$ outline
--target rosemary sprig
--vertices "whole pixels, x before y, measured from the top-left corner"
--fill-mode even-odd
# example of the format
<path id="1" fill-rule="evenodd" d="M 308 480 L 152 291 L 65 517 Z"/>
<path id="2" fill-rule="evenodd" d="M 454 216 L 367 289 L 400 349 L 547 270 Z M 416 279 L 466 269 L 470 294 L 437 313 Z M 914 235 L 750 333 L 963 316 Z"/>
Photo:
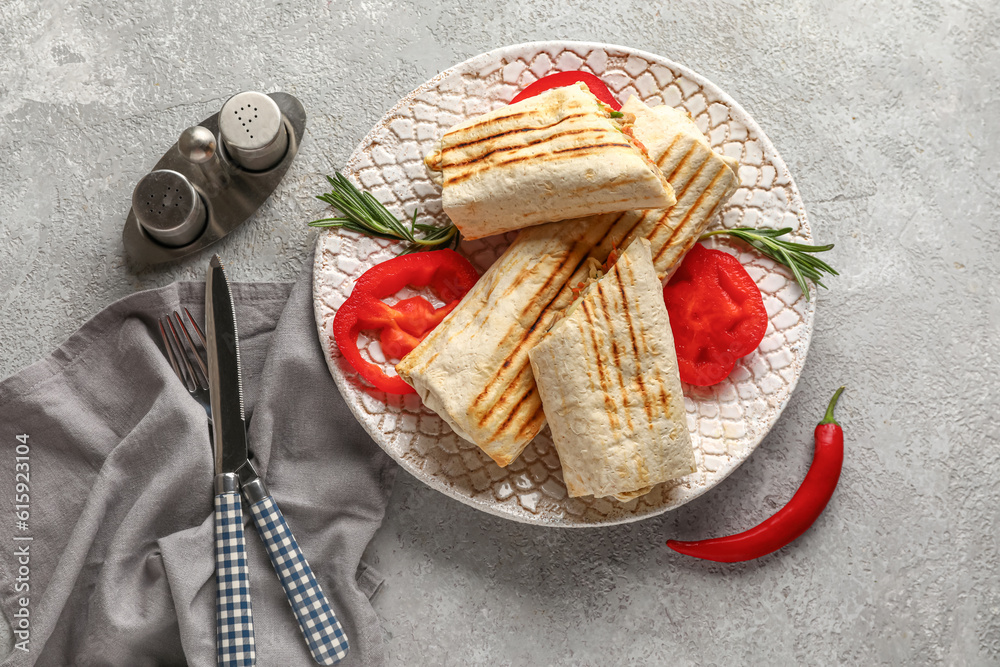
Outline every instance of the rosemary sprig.
<path id="1" fill-rule="evenodd" d="M 338 171 L 334 177 L 327 177 L 332 190 L 316 197 L 339 210 L 343 216 L 322 219 L 309 222 L 309 226 L 341 228 L 379 238 L 407 241 L 410 245 L 399 254 L 457 246 L 460 238 L 457 228 L 452 224 L 445 227 L 416 223 L 417 213 L 415 208 L 408 227 L 368 192 L 362 192 Z"/>
<path id="2" fill-rule="evenodd" d="M 766 256 L 790 269 L 808 301 L 811 296 L 806 277 L 821 287 L 826 288 L 821 281 L 823 273 L 836 276 L 838 272 L 822 260 L 810 253 L 824 252 L 833 248 L 834 244 L 820 246 L 801 244 L 778 238 L 793 231 L 791 227 L 779 229 L 760 229 L 741 227 L 737 228 L 717 230 L 705 233 L 699 238 L 704 239 L 717 235 L 729 235 L 742 240 Z"/>

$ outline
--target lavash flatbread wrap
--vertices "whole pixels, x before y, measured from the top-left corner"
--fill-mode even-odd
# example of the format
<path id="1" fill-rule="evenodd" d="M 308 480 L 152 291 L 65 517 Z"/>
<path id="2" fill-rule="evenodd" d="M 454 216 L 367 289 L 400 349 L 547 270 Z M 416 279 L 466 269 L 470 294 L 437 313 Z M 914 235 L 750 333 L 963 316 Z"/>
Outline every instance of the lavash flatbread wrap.
<path id="1" fill-rule="evenodd" d="M 684 401 L 669 320 L 647 239 L 633 241 L 605 276 L 591 284 L 583 295 L 528 354 L 570 496 L 612 496 L 625 501 L 646 493 L 658 484 L 695 472 L 695 460 L 686 421 Z"/>
<path id="2" fill-rule="evenodd" d="M 551 90 L 465 121 L 448 130 L 425 161 L 430 169 L 441 172 L 442 207 L 466 239 L 476 239 L 553 221 L 626 210 L 664 208 L 676 202 L 671 185 L 631 134 L 632 118 L 626 111 L 613 118 L 611 109 L 596 98 L 582 83 Z"/>
<path id="3" fill-rule="evenodd" d="M 589 281 L 596 268 L 605 263 L 614 248 L 626 248 L 636 237 L 649 239 L 657 276 L 664 280 L 737 188 L 736 161 L 716 153 L 686 113 L 664 106 L 650 108 L 634 97 L 622 107 L 635 117 L 633 132 L 674 186 L 678 202 L 669 209 L 606 214 L 573 221 L 550 223 L 521 230 L 515 240 L 443 322 L 395 367 L 400 376 L 416 390 L 427 406 L 439 414 L 460 436 L 481 447 L 500 467 L 512 462 L 546 423 L 527 354 L 576 297 L 574 289 Z"/>

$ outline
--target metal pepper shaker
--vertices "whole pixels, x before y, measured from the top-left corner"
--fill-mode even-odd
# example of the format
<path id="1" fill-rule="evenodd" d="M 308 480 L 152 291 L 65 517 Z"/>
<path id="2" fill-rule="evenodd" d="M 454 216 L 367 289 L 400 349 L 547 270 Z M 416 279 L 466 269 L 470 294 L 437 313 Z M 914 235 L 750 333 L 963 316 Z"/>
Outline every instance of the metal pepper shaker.
<path id="1" fill-rule="evenodd" d="M 206 227 L 207 212 L 200 196 L 186 176 L 176 171 L 168 169 L 158 169 L 148 174 L 139 181 L 132 194 L 132 209 L 139 225 L 154 239 L 165 246 L 172 247 L 186 246 L 197 238 Z"/>
<path id="2" fill-rule="evenodd" d="M 229 156 L 236 165 L 252 172 L 264 171 L 281 162 L 288 147 L 288 135 L 280 108 L 271 97 L 257 91 L 246 91 L 235 95 L 225 102 L 219 114 L 219 127 L 220 137 Z"/>

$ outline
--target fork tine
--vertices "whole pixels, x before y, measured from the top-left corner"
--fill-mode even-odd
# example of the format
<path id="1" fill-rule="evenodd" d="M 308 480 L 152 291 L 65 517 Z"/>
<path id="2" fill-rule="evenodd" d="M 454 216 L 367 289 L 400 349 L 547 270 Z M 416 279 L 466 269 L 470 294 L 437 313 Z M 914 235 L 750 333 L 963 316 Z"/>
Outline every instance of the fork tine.
<path id="1" fill-rule="evenodd" d="M 207 347 L 206 339 L 204 334 L 193 317 L 192 316 L 187 308 L 184 308 L 185 313 L 189 321 L 194 328 L 201 342 L 203 347 Z"/>
<path id="2" fill-rule="evenodd" d="M 177 377 L 183 381 L 185 380 L 179 368 L 171 345 L 166 334 L 163 323 L 163 318 L 158 318 L 158 325 L 162 341 L 167 354 L 168 359 Z"/>
<path id="3" fill-rule="evenodd" d="M 181 366 L 186 373 L 186 377 L 185 382 L 187 383 L 189 391 L 193 391 L 200 383 L 191 364 L 187 354 L 184 350 L 181 339 L 176 330 L 173 322 L 168 315 L 167 322 L 177 347 L 177 355 L 183 363 Z"/>
<path id="4" fill-rule="evenodd" d="M 205 386 L 207 386 L 207 381 L 208 375 L 206 365 L 198 351 L 198 349 L 178 313 L 175 310 L 173 314 L 178 325 L 183 333 L 189 347 L 189 349 L 202 373 L 202 376 L 205 380 Z M 191 317 L 189 312 L 185 309 L 187 313 L 188 317 L 192 324 L 197 330 L 197 326 Z M 202 335 L 202 342 L 204 346 L 204 339 Z"/>
<path id="5" fill-rule="evenodd" d="M 164 344 L 172 367 L 175 373 L 185 386 L 188 391 L 193 391 L 195 387 L 193 378 L 185 367 L 189 367 L 179 340 L 168 315 L 165 319 L 167 327 L 170 331 L 170 335 L 168 336 L 164 327 L 164 318 L 160 318 L 159 325 Z"/>

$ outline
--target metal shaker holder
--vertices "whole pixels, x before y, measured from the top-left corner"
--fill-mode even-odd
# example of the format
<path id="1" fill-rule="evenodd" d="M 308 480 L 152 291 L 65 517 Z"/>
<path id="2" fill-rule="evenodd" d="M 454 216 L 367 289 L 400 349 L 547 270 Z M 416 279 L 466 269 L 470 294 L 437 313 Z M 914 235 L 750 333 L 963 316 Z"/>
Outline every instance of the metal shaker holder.
<path id="1" fill-rule="evenodd" d="M 179 139 L 156 164 L 152 172 L 141 179 L 133 192 L 132 205 L 123 230 L 123 241 L 127 254 L 141 264 L 156 264 L 175 260 L 198 251 L 221 239 L 251 216 L 272 193 L 288 169 L 296 154 L 304 133 L 306 116 L 303 106 L 294 96 L 279 92 L 266 94 L 247 90 L 229 98 L 218 113 L 185 130 Z"/>

